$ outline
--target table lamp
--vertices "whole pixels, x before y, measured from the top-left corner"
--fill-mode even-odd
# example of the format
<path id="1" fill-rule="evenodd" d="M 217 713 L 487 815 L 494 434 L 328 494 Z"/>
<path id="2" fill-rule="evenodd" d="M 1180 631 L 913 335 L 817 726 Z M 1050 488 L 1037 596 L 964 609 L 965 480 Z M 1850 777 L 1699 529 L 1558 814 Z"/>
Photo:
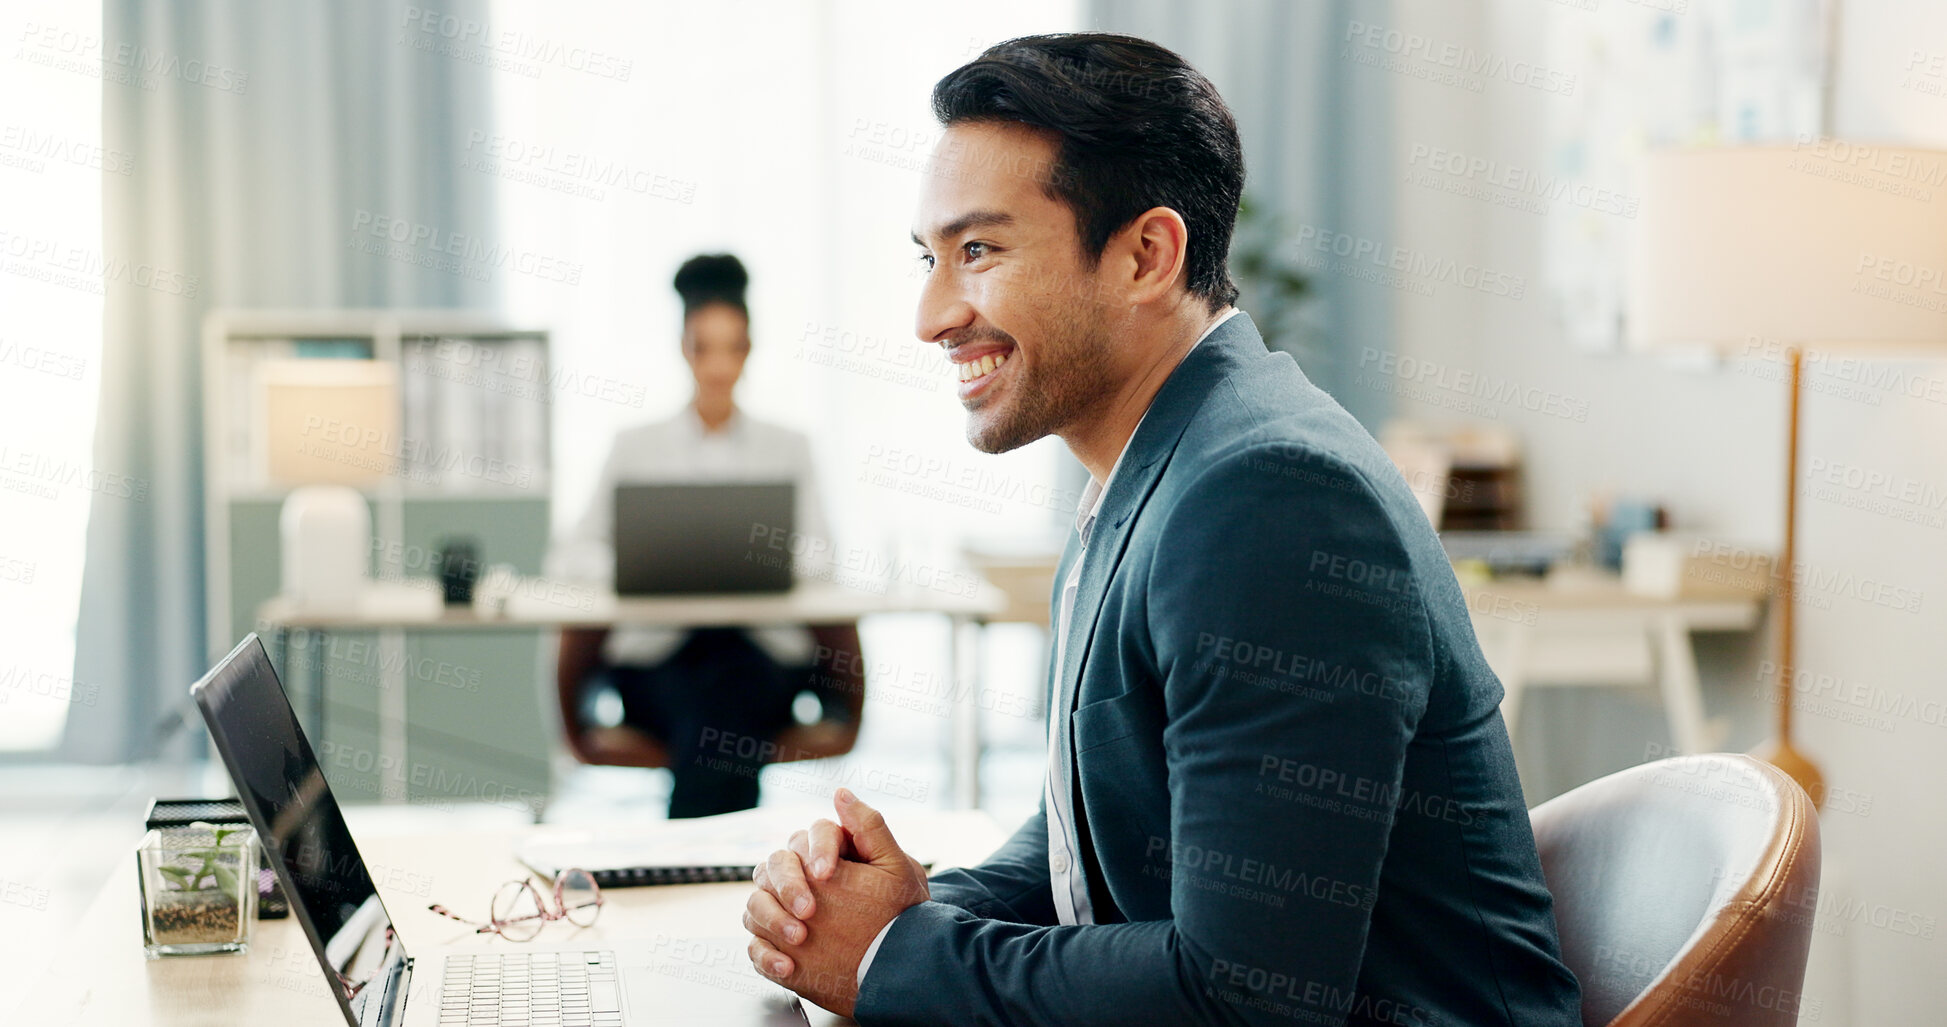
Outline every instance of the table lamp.
<path id="1" fill-rule="evenodd" d="M 1807 352 L 1816 364 L 1830 357 L 1947 357 L 1947 197 L 1938 182 L 1947 171 L 1947 152 L 1822 139 L 1775 146 L 1737 146 L 1653 151 L 1643 165 L 1641 213 L 1631 262 L 1627 333 L 1632 348 L 1708 348 L 1728 355 L 1782 359 L 1788 367 L 1787 469 L 1775 736 L 1751 753 L 1781 768 L 1821 804 L 1825 788 L 1818 768 L 1791 744 L 1801 383 Z"/>
<path id="2" fill-rule="evenodd" d="M 281 595 L 315 610 L 348 610 L 356 606 L 369 583 L 372 525 L 366 495 L 359 489 L 376 487 L 394 473 L 402 446 L 398 433 L 399 413 L 396 367 L 383 361 L 344 359 L 269 360 L 260 370 L 261 433 L 266 479 L 279 486 L 293 486 L 280 510 Z"/>

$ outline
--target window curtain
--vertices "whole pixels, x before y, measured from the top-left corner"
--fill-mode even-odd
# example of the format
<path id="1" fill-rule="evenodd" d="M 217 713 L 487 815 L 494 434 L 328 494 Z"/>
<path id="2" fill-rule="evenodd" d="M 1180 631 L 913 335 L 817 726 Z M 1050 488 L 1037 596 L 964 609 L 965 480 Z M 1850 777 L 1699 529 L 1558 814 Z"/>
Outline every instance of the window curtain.
<path id="1" fill-rule="evenodd" d="M 491 64 L 467 59 L 472 50 L 444 29 L 486 25 L 485 2 L 352 0 L 327 4 L 275 4 L 222 0 L 176 4 L 106 0 L 102 27 L 104 147 L 132 155 L 133 174 L 105 176 L 103 249 L 107 265 L 154 269 L 106 281 L 101 403 L 94 455 L 96 469 L 147 484 L 142 501 L 95 501 L 88 526 L 74 680 L 95 686 L 98 702 L 72 708 L 60 755 L 96 763 L 159 756 L 199 735 L 175 730 L 187 708 L 187 688 L 218 655 L 206 651 L 203 506 L 202 376 L 201 321 L 211 308 L 486 307 L 497 298 L 497 284 L 361 248 L 373 219 L 387 216 L 439 232 L 493 236 L 495 205 L 491 178 L 455 172 L 469 132 L 490 130 Z"/>
<path id="2" fill-rule="evenodd" d="M 1389 151 L 1392 95 L 1387 72 L 1340 58 L 1341 39 L 1362 8 L 1368 21 L 1385 7 L 1346 0 L 1294 3 L 1289 0 L 1228 0 L 1191 4 L 1168 0 L 1089 0 L 1089 28 L 1144 37 L 1175 50 L 1213 82 L 1236 116 L 1247 162 L 1246 200 L 1254 213 L 1241 227 L 1231 255 L 1234 276 L 1243 263 L 1241 247 L 1262 245 L 1275 263 L 1298 271 L 1307 281 L 1307 291 L 1296 298 L 1244 278 L 1240 304 L 1260 326 L 1284 326 L 1268 343 L 1291 353 L 1308 376 L 1375 432 L 1390 409 L 1384 394 L 1353 386 L 1360 349 L 1393 347 L 1393 294 L 1385 286 L 1326 270 L 1305 270 L 1297 240 L 1331 231 L 1382 242 L 1392 237 L 1393 160 Z"/>

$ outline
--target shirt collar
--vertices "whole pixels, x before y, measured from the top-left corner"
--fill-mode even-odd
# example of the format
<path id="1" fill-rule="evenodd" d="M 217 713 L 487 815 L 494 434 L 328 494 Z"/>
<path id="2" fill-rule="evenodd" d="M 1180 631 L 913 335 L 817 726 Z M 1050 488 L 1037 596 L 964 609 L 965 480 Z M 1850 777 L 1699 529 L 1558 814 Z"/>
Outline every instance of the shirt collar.
<path id="1" fill-rule="evenodd" d="M 1106 481 L 1099 483 L 1091 476 L 1080 497 L 1078 504 L 1076 527 L 1084 547 L 1088 545 L 1101 497 L 1112 483 L 1133 439 L 1147 416 L 1147 407 L 1143 416 L 1113 465 Z M 1210 325 L 1193 344 L 1190 351 L 1186 351 L 1185 358 L 1218 327 L 1242 311 L 1233 306 L 1229 311 Z"/>

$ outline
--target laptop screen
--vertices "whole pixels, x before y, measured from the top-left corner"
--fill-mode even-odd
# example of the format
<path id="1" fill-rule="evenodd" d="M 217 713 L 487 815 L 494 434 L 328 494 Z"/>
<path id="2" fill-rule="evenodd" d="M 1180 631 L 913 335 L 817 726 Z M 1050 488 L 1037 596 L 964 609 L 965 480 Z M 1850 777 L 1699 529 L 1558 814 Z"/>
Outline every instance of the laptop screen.
<path id="1" fill-rule="evenodd" d="M 802 537 L 795 515 L 796 484 L 788 482 L 621 483 L 615 488 L 612 527 L 615 559 L 614 588 L 619 596 L 785 592 L 793 586 L 794 565 L 810 547 L 825 547 L 826 540 Z"/>
<path id="2" fill-rule="evenodd" d="M 247 811 L 351 1023 L 367 1022 L 368 1005 L 382 1001 L 383 983 L 397 973 L 406 955 L 315 757 L 260 640 L 252 633 L 191 689 Z"/>

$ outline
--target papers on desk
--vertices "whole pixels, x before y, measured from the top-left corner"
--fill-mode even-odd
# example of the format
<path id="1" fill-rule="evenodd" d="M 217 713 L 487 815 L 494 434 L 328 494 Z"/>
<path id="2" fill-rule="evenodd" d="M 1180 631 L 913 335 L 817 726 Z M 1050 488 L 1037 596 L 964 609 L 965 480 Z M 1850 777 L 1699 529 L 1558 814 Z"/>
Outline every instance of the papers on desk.
<path id="1" fill-rule="evenodd" d="M 280 611 L 287 616 L 344 618 L 372 622 L 408 624 L 439 619 L 444 606 L 440 583 L 436 578 L 427 577 L 401 580 L 368 580 L 343 604 L 300 601 L 289 597 L 279 597 L 286 606 Z"/>
<path id="2" fill-rule="evenodd" d="M 408 620 L 437 618 L 445 604 L 438 579 L 428 577 L 398 581 L 373 581 L 359 596 L 357 613 L 368 618 Z"/>
<path id="3" fill-rule="evenodd" d="M 687 820 L 663 821 L 644 826 L 542 830 L 517 845 L 515 856 L 524 864 L 550 879 L 565 868 L 587 869 L 601 887 L 610 887 L 748 880 L 755 865 L 788 843 L 790 835 L 819 819 L 836 819 L 829 805 L 795 804 Z M 888 824 L 904 851 L 930 867 L 938 853 L 945 851 L 952 832 L 969 817 L 984 821 L 986 814 L 978 812 L 893 811 L 886 814 Z"/>

